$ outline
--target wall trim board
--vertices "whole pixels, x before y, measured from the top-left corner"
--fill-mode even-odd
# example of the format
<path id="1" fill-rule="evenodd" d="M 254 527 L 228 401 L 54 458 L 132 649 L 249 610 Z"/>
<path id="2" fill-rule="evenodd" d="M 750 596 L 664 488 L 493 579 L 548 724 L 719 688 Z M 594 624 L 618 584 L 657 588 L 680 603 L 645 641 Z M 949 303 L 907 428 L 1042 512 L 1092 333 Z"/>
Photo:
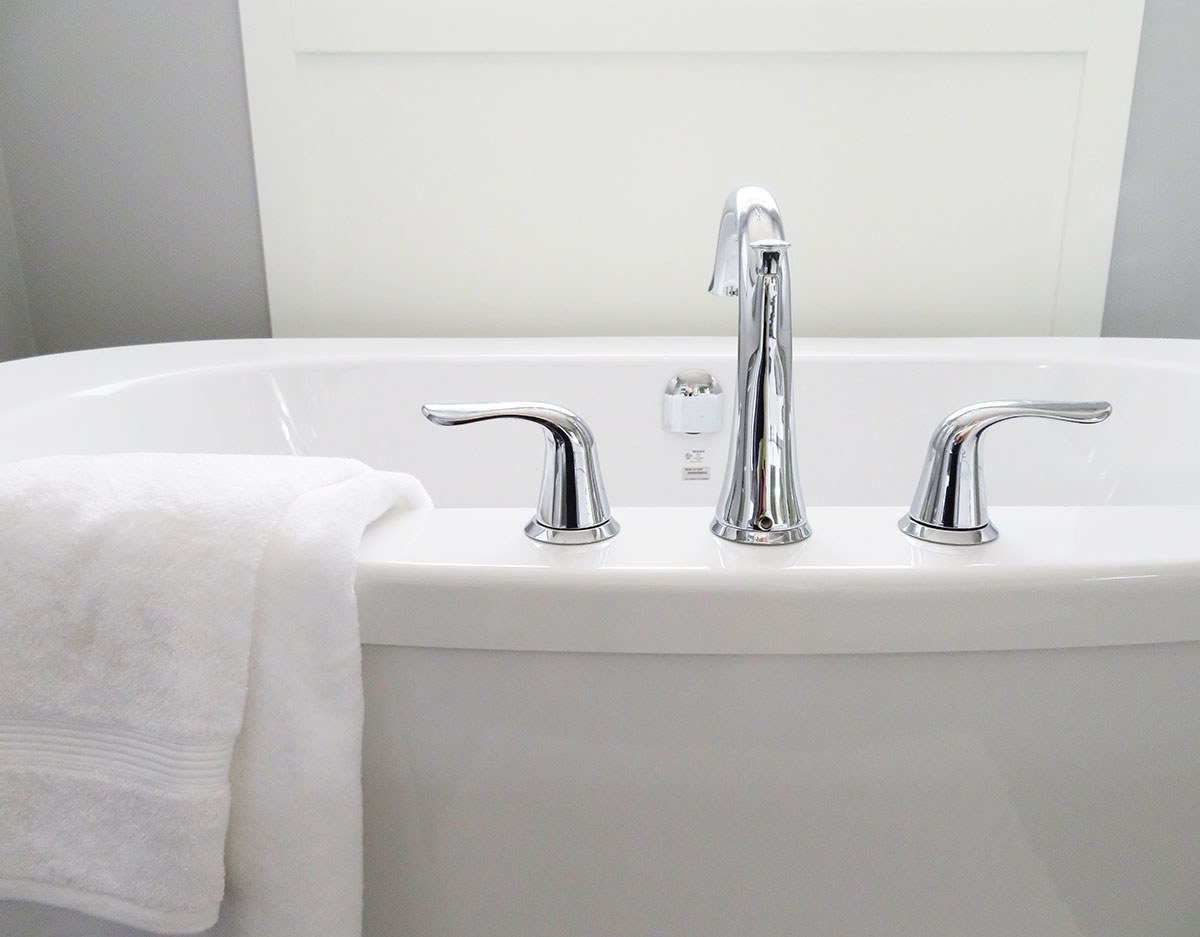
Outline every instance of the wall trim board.
<path id="1" fill-rule="evenodd" d="M 272 325 L 275 335 L 411 334 L 415 324 L 370 311 L 344 317 L 329 310 L 328 257 L 320 238 L 328 198 L 312 168 L 311 84 L 324 68 L 371 56 L 397 63 L 489 55 L 552 56 L 567 53 L 689 56 L 747 54 L 879 56 L 1029 56 L 1030 61 L 1056 57 L 1081 63 L 1058 199 L 1054 284 L 1035 325 L 1012 326 L 1041 334 L 1092 335 L 1100 334 L 1144 0 L 843 0 L 839 2 L 775 2 L 756 8 L 755 22 L 772 22 L 770 31 L 750 32 L 733 0 L 691 3 L 612 0 L 582 0 L 569 4 L 547 0 L 455 0 L 447 4 L 363 0 L 239 0 Z M 955 333 L 945 316 L 905 331 L 912 316 L 899 315 L 877 325 L 875 334 Z M 964 323 L 962 334 L 976 334 L 988 324 L 983 320 Z M 352 275 L 371 278 L 374 270 L 366 263 Z"/>
<path id="2" fill-rule="evenodd" d="M 752 17 L 740 0 L 711 0 L 660 2 L 599 0 L 565 3 L 554 0 L 511 0 L 502 4 L 480 0 L 449 0 L 437 3 L 383 3 L 376 0 L 297 0 L 294 6 L 294 46 L 298 53 L 601 52 L 753 52 L 927 52 L 951 49 L 962 52 L 1086 52 L 1091 44 L 1092 18 L 1089 0 L 1054 0 L 1035 2 L 981 0 L 968 4 L 914 0 L 817 2 L 776 1 L 754 4 Z"/>
<path id="3" fill-rule="evenodd" d="M 1118 206 L 1144 8 L 1144 3 L 1097 0 L 1093 14 L 1091 46 L 1086 57 L 1064 229 L 1053 333 L 1065 335 L 1099 335 L 1101 331 Z"/>

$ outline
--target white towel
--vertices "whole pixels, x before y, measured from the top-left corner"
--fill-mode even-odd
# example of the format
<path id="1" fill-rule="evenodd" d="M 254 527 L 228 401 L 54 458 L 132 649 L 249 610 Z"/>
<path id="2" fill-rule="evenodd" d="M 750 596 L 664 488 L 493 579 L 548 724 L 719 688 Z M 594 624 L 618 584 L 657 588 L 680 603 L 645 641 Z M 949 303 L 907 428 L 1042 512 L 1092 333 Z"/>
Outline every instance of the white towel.
<path id="1" fill-rule="evenodd" d="M 44 917 L 46 930 L 66 933 L 87 915 L 119 923 L 72 933 L 195 933 L 210 928 L 214 937 L 358 937 L 361 932 L 361 655 L 352 585 L 362 528 L 390 506 L 426 507 L 429 498 L 411 477 L 378 473 L 352 460 L 150 454 L 50 458 L 0 465 L 0 899 L 0 932 L 38 937 L 36 902 L 71 910 Z"/>

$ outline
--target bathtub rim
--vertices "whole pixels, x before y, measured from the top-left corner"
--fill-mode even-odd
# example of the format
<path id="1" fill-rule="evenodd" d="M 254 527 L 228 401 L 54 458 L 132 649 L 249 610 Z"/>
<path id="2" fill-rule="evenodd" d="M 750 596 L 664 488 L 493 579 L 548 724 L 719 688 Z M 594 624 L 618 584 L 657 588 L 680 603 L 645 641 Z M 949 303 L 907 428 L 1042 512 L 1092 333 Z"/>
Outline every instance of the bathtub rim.
<path id="1" fill-rule="evenodd" d="M 415 577 L 453 588 L 492 589 L 468 556 L 431 576 L 427 564 L 372 560 L 368 553 L 360 565 L 359 592 L 365 642 L 519 650 L 676 653 L 848 653 L 995 650 L 1104 646 L 1200 640 L 1200 624 L 1190 613 L 1200 592 L 1200 553 L 1181 541 L 1149 564 L 1138 557 L 1138 549 L 1154 547 L 1154 537 L 1143 532 L 1120 563 L 1090 570 L 1060 569 L 1042 578 L 1057 588 L 1078 589 L 1084 581 L 1163 578 L 1173 583 L 1171 595 L 1129 598 L 1128 616 L 1150 622 L 1149 628 L 1132 623 L 1118 633 L 1093 627 L 1084 602 L 1033 632 L 1005 627 L 994 616 L 970 629 L 955 626 L 955 615 L 942 616 L 937 627 L 930 627 L 927 603 L 948 592 L 987 605 L 1006 588 L 1004 573 L 979 568 L 954 571 L 909 570 L 927 605 L 910 604 L 883 634 L 879 628 L 788 627 L 782 605 L 771 623 L 737 629 L 685 616 L 669 626 L 608 635 L 582 626 L 575 635 L 521 625 L 519 601 L 540 601 L 597 578 L 597 572 L 534 565 L 519 574 L 522 595 L 489 594 L 493 610 L 508 605 L 511 620 L 501 623 L 482 606 L 474 629 L 449 629 L 439 636 L 418 628 L 394 628 L 377 608 L 380 596 L 401 604 Z M 437 359 L 442 360 L 651 360 L 693 356 L 733 356 L 733 337 L 631 338 L 372 339 L 244 339 L 134 346 L 73 352 L 0 364 L 0 417 L 80 395 L 95 394 L 171 376 L 339 364 L 353 365 Z M 1063 338 L 800 339 L 796 357 L 908 360 L 1040 361 L 1126 365 L 1200 375 L 1200 342 L 1184 339 Z M 839 569 L 801 573 L 770 569 L 772 550 L 764 550 L 760 568 L 722 573 L 712 582 L 734 590 L 747 590 L 756 575 L 784 594 L 802 588 L 854 591 L 870 564 L 845 564 Z M 668 565 L 607 577 L 616 586 L 622 575 L 642 578 L 623 587 L 687 590 L 687 580 L 712 574 L 699 566 Z M 1019 532 L 1038 525 L 1004 524 L 1004 507 L 992 507 L 1006 534 L 999 542 L 1007 547 L 1020 546 Z M 907 544 L 889 515 L 879 534 Z M 622 545 L 632 540 L 628 511 L 614 505 L 624 525 Z M 486 509 L 489 518 L 506 525 L 505 509 Z M 817 509 L 818 535 L 832 526 L 822 523 Z M 1034 607 L 1010 613 L 1035 615 Z M 899 516 L 902 505 L 885 511 Z M 695 533 L 706 544 L 710 535 Z"/>
<path id="2" fill-rule="evenodd" d="M 737 348 L 734 336 L 403 338 L 268 338 L 207 340 L 108 347 L 55 353 L 0 362 L 0 415 L 23 406 L 83 393 L 100 394 L 145 381 L 177 375 L 278 366 L 290 368 L 328 363 L 368 364 L 432 358 L 449 361 L 498 358 L 509 360 L 656 360 L 692 356 L 732 356 Z M 944 360 L 995 362 L 1042 358 L 1046 363 L 1117 364 L 1188 373 L 1200 373 L 1200 339 L 1050 336 L 1046 337 L 959 337 L 849 338 L 797 337 L 795 354 L 798 363 L 807 358 L 839 359 Z"/>

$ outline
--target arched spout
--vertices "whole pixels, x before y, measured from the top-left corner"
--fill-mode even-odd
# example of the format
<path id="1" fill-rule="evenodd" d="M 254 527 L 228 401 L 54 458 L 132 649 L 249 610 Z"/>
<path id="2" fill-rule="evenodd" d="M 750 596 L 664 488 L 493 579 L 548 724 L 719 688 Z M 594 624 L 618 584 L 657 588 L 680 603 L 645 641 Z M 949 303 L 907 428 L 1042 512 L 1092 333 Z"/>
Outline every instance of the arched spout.
<path id="1" fill-rule="evenodd" d="M 786 240 L 778 206 L 774 198 L 766 189 L 759 186 L 743 186 L 730 193 L 724 205 L 709 291 L 718 295 L 735 296 L 744 293 L 748 295 L 753 286 L 752 257 L 747 245 L 758 240 Z"/>

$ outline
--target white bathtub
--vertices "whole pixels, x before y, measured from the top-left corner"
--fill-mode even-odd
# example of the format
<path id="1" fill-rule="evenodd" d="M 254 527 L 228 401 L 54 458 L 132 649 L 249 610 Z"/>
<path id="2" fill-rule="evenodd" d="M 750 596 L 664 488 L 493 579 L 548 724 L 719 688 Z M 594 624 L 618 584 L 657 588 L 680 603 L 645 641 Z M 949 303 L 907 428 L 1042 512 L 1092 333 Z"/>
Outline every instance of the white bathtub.
<path id="1" fill-rule="evenodd" d="M 147 346 L 35 359 L 0 366 L 0 460 L 47 453 L 129 450 L 240 451 L 346 455 L 420 476 L 439 507 L 378 522 L 366 533 L 357 588 L 365 649 L 366 937 L 613 937 L 617 935 L 820 935 L 1194 937 L 1200 930 L 1200 613 L 1200 443 L 1200 342 L 1051 339 L 796 341 L 796 401 L 801 474 L 815 535 L 800 545 L 767 548 L 728 544 L 707 533 L 724 466 L 729 417 L 721 434 L 683 437 L 661 429 L 662 388 L 679 369 L 703 367 L 734 387 L 732 339 L 591 340 L 294 340 Z M 898 532 L 934 424 L 958 406 L 998 397 L 1113 401 L 1113 417 L 1097 427 L 1021 420 L 990 430 L 982 455 L 998 541 L 978 548 L 919 544 Z M 539 398 L 577 410 L 592 426 L 620 535 L 594 547 L 541 546 L 521 534 L 539 489 L 542 441 L 537 428 L 508 422 L 442 429 L 421 419 L 420 403 Z M 683 466 L 712 468 L 709 480 L 684 480 Z"/>

